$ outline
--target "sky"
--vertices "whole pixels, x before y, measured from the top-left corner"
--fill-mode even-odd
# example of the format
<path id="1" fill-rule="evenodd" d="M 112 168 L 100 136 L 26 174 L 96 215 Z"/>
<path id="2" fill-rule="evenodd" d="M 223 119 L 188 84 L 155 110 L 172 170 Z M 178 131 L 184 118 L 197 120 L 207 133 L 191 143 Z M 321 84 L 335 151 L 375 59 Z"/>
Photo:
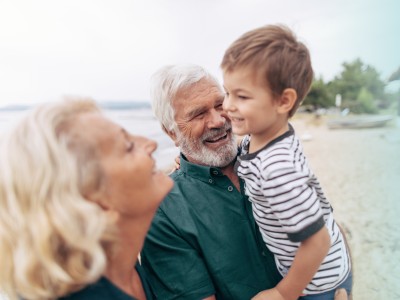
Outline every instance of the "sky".
<path id="1" fill-rule="evenodd" d="M 329 1 L 311 0 L 283 0 L 277 1 L 261 0 L 31 0 L 0 0 L 0 105 L 23 103 L 37 103 L 57 100 L 63 96 L 88 96 L 100 101 L 145 101 L 149 99 L 149 79 L 157 69 L 167 64 L 184 63 L 194 63 L 204 66 L 222 80 L 219 65 L 225 50 L 234 40 L 247 31 L 264 25 L 281 23 L 289 26 L 310 49 L 315 74 L 328 81 L 340 74 L 343 62 L 350 62 L 357 58 L 376 68 L 383 80 L 400 67 L 400 2 L 395 0 L 333 0 Z"/>

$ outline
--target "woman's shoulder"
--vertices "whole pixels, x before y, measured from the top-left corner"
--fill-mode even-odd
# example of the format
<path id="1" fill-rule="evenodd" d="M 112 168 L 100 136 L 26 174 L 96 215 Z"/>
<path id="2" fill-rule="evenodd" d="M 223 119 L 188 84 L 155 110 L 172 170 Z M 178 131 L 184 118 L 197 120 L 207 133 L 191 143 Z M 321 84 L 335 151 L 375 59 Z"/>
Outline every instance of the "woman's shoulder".
<path id="1" fill-rule="evenodd" d="M 118 288 L 107 279 L 105 277 L 101 277 L 98 281 L 80 290 L 59 299 L 60 300 L 85 300 L 89 299 L 104 300 L 109 300 L 113 299 L 122 300 L 135 300 L 133 298 Z"/>

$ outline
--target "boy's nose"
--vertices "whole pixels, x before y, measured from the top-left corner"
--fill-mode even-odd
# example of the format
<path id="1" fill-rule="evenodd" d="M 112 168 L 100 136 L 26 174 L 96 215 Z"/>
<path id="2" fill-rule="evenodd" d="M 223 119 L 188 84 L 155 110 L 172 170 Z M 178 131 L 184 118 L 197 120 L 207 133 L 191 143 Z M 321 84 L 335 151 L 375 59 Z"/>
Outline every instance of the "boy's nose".
<path id="1" fill-rule="evenodd" d="M 225 111 L 229 111 L 233 109 L 232 102 L 229 96 L 230 95 L 225 95 L 225 97 L 223 103 L 223 110 Z"/>

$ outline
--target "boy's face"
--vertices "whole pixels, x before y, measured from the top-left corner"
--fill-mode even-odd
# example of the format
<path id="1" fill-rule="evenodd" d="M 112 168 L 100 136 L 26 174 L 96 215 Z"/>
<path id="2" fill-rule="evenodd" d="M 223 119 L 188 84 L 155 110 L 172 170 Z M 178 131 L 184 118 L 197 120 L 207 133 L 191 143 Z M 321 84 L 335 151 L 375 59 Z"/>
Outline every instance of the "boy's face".
<path id="1" fill-rule="evenodd" d="M 237 68 L 239 69 L 229 72 L 224 71 L 223 75 L 224 87 L 226 94 L 223 105 L 223 109 L 227 112 L 232 124 L 232 131 L 238 135 L 252 134 L 252 141 L 257 138 L 261 141 L 269 140 L 282 131 L 287 119 L 288 118 L 279 111 L 279 100 L 275 98 L 264 82 L 257 78 L 252 70 L 248 68 Z"/>

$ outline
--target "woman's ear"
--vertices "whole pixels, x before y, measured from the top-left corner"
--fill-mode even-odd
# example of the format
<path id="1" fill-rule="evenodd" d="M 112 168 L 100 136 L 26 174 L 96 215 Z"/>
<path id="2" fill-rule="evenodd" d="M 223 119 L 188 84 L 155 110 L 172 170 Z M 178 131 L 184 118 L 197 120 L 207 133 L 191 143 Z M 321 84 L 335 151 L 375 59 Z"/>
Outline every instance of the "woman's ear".
<path id="1" fill-rule="evenodd" d="M 105 211 L 111 209 L 110 204 L 105 198 L 104 194 L 104 190 L 100 189 L 101 190 L 98 190 L 87 192 L 83 195 L 85 199 L 89 200 L 91 202 L 95 203 L 101 207 Z"/>
<path id="2" fill-rule="evenodd" d="M 113 208 L 109 201 L 104 198 L 104 194 L 99 191 L 95 192 L 93 192 L 89 194 L 84 196 L 86 199 L 94 203 L 95 203 L 106 213 L 108 221 L 111 223 L 115 223 L 119 218 L 120 215 L 118 211 Z"/>
<path id="3" fill-rule="evenodd" d="M 282 93 L 279 99 L 278 112 L 278 113 L 285 114 L 290 112 L 290 111 L 294 106 L 297 100 L 297 92 L 292 88 L 286 88 Z"/>

